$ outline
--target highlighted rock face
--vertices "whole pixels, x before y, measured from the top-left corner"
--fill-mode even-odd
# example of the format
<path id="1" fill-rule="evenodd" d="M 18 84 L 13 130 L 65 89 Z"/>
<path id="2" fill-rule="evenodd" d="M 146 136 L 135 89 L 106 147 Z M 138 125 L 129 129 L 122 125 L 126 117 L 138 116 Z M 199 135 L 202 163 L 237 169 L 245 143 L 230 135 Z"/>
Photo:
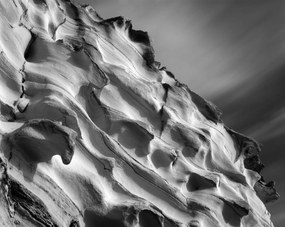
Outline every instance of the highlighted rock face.
<path id="1" fill-rule="evenodd" d="M 143 227 L 200 226 L 273 226 L 264 204 L 279 197 L 272 182 L 266 183 L 260 175 L 263 166 L 259 158 L 260 147 L 257 142 L 225 126 L 216 107 L 176 80 L 171 73 L 154 60 L 154 54 L 147 32 L 133 30 L 130 22 L 121 17 L 104 20 L 89 6 L 75 6 L 67 0 L 0 0 L 0 171 L 0 226 L 56 226 L 60 227 L 129 226 Z"/>

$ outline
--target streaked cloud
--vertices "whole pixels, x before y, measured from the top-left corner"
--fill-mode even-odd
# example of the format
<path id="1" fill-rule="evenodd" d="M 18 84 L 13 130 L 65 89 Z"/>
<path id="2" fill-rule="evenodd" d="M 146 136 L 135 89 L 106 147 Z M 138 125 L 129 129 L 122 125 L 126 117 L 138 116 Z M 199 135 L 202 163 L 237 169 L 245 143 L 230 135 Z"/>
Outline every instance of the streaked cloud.
<path id="1" fill-rule="evenodd" d="M 247 130 L 246 134 L 247 134 L 259 140 L 267 141 L 283 135 L 285 138 L 285 106 L 284 108 L 272 114 L 272 116 L 265 122 L 267 123 L 261 122 L 260 122 Z"/>

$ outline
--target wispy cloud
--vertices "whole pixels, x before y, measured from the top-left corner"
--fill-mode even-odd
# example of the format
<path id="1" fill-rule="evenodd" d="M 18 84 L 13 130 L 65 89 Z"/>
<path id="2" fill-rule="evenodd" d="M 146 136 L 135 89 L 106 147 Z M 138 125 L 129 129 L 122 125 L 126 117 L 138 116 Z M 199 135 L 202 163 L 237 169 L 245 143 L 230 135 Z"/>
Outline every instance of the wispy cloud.
<path id="1" fill-rule="evenodd" d="M 285 139 L 285 107 L 275 113 L 274 113 L 268 118 L 266 122 L 259 122 L 255 125 L 247 130 L 246 133 L 251 136 L 258 139 L 258 140 L 267 141 L 280 136 L 283 135 Z"/>

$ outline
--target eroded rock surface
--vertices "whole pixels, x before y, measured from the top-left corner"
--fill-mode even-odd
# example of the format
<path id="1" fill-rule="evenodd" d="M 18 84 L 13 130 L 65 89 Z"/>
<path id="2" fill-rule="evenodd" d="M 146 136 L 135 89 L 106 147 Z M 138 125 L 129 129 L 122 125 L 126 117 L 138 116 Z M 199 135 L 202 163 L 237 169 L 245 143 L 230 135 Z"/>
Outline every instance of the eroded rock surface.
<path id="1" fill-rule="evenodd" d="M 129 226 L 151 227 L 162 226 L 272 226 L 269 215 L 264 204 L 278 198 L 273 182 L 265 183 L 260 174 L 263 165 L 259 158 L 260 147 L 257 142 L 225 126 L 216 107 L 176 80 L 171 73 L 154 60 L 154 54 L 147 32 L 133 30 L 130 22 L 121 17 L 104 20 L 89 6 L 75 6 L 71 2 L 62 0 L 0 0 L 0 7 L 0 162 L 0 226 L 56 226 L 60 227 Z"/>

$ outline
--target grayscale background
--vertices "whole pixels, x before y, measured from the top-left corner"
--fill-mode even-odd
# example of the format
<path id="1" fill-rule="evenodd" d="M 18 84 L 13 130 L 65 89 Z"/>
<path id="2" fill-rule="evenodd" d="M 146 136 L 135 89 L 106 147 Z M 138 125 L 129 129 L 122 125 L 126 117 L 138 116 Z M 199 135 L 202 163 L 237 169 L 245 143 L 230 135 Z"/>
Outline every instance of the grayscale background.
<path id="1" fill-rule="evenodd" d="M 147 31 L 151 37 L 157 60 L 176 76 L 178 80 L 185 83 L 200 95 L 216 104 L 223 112 L 223 121 L 229 126 L 238 131 L 253 137 L 263 144 L 261 158 L 266 167 L 262 172 L 266 181 L 274 180 L 278 191 L 281 196 L 279 200 L 266 205 L 272 215 L 272 221 L 276 227 L 285 227 L 285 221 L 285 70 L 285 0 L 279 0 L 76 0 L 82 4 L 90 4 L 104 18 L 119 16 L 132 20 L 134 29 Z"/>

